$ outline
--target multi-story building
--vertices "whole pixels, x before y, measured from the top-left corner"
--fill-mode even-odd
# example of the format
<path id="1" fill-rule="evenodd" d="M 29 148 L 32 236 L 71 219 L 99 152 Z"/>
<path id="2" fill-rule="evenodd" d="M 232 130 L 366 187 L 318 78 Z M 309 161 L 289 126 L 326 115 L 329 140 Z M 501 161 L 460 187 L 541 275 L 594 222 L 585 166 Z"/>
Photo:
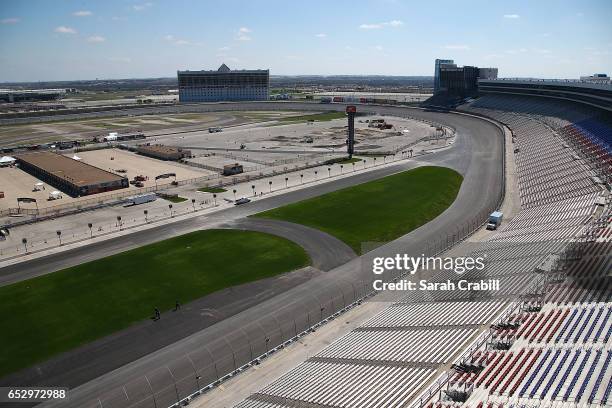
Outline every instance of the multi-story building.
<path id="1" fill-rule="evenodd" d="M 444 94 L 454 97 L 463 97 L 475 95 L 477 91 L 477 79 L 496 79 L 498 74 L 498 69 L 490 67 L 486 68 L 480 68 L 473 66 L 465 66 L 461 67 L 456 65 L 453 60 L 435 59 L 434 87 L 434 94 Z"/>
<path id="2" fill-rule="evenodd" d="M 9 103 L 18 102 L 43 101 L 50 100 L 58 100 L 65 96 L 66 92 L 66 89 L 38 89 L 26 90 L 4 89 L 0 89 L 0 101 L 9 102 Z"/>
<path id="3" fill-rule="evenodd" d="M 477 82 L 479 70 L 477 67 L 471 66 L 458 67 L 456 66 L 443 66 L 440 71 L 440 79 L 439 92 L 444 92 L 450 95 L 463 97 L 473 95 L 477 92 Z"/>
<path id="4" fill-rule="evenodd" d="M 498 68 L 490 68 L 492 67 L 487 68 L 483 68 L 479 67 L 478 70 L 478 78 L 481 79 L 497 79 L 498 75 Z"/>
<path id="5" fill-rule="evenodd" d="M 440 71 L 443 66 L 450 67 L 456 67 L 453 60 L 447 59 L 436 59 L 435 61 L 434 80 L 434 93 L 438 93 L 440 89 Z"/>
<path id="6" fill-rule="evenodd" d="M 268 100 L 269 96 L 269 70 L 232 70 L 223 63 L 218 70 L 186 71 L 178 71 L 179 102 L 207 102 L 230 101 L 245 101 Z"/>

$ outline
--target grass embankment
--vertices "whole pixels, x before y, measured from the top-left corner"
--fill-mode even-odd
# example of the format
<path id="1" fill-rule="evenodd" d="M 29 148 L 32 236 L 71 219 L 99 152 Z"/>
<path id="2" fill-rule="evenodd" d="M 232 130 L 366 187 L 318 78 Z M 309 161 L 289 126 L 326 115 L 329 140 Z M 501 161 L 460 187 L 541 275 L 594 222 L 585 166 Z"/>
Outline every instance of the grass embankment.
<path id="1" fill-rule="evenodd" d="M 0 340 L 0 377 L 78 346 L 118 331 L 152 316 L 154 307 L 158 307 L 162 312 L 173 308 L 176 300 L 185 303 L 224 288 L 280 274 L 308 265 L 311 261 L 305 251 L 295 243 L 279 237 L 258 232 L 227 230 L 205 230 L 187 234 L 11 285 L 0 287 L 0 314 L 2 321 Z"/>
<path id="2" fill-rule="evenodd" d="M 331 159 L 327 161 L 324 163 L 325 165 L 342 164 L 350 164 L 360 162 L 362 161 L 362 159 L 354 157 L 349 159 L 350 158 L 347 157 L 343 158 L 339 158 Z"/>
<path id="3" fill-rule="evenodd" d="M 198 188 L 198 191 L 202 192 L 211 193 L 219 193 L 226 192 L 227 190 L 223 188 L 219 187 L 201 187 L 203 188 Z"/>
<path id="4" fill-rule="evenodd" d="M 462 176 L 453 170 L 445 168 L 428 166 L 385 177 L 381 179 L 336 191 L 296 203 L 259 213 L 255 217 L 278 219 L 305 225 L 327 232 L 345 242 L 358 253 L 362 253 L 362 242 L 387 242 L 397 238 L 415 229 L 433 219 L 444 211 L 455 200 L 462 182 Z"/>
<path id="5" fill-rule="evenodd" d="M 295 116 L 290 116 L 278 119 L 279 121 L 284 122 L 288 122 L 295 123 L 307 121 L 311 120 L 314 121 L 330 121 L 336 119 L 345 118 L 346 114 L 343 112 L 338 112 L 332 111 L 334 112 L 328 112 L 316 114 L 311 114 Z"/>

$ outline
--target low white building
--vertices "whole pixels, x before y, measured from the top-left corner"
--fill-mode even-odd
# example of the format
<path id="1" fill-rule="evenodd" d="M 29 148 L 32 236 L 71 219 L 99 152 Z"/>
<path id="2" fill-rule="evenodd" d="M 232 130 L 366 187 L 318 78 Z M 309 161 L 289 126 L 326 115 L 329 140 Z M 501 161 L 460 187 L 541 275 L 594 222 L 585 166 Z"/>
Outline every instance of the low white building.
<path id="1" fill-rule="evenodd" d="M 8 156 L 4 156 L 0 158 L 0 167 L 6 167 L 14 165 L 14 164 L 16 161 L 16 159 L 12 157 Z"/>

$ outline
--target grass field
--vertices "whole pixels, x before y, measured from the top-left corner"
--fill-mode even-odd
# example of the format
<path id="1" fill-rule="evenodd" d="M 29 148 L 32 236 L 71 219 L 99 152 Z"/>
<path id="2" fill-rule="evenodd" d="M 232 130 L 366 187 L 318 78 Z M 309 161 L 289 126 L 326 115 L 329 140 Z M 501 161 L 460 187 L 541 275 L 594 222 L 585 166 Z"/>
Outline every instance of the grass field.
<path id="1" fill-rule="evenodd" d="M 284 220 L 313 227 L 326 232 L 345 242 L 358 253 L 362 252 L 361 244 L 365 242 L 388 242 L 411 231 L 433 219 L 445 210 L 456 199 L 463 178 L 459 173 L 446 168 L 427 166 L 385 177 L 381 179 L 340 190 L 254 215 L 258 217 Z"/>
<path id="2" fill-rule="evenodd" d="M 178 196 L 167 196 L 169 197 L 164 197 L 164 199 L 173 203 L 180 203 L 188 200 L 186 198 Z"/>
<path id="3" fill-rule="evenodd" d="M 24 368 L 62 352 L 125 328 L 152 316 L 154 307 L 158 307 L 162 312 L 173 308 L 176 300 L 185 303 L 224 288 L 280 274 L 308 265 L 311 261 L 305 251 L 294 243 L 282 238 L 258 232 L 227 230 L 205 230 L 191 233 L 8 286 L 0 287 L 0 314 L 2 321 L 0 340 L 0 376 Z"/>

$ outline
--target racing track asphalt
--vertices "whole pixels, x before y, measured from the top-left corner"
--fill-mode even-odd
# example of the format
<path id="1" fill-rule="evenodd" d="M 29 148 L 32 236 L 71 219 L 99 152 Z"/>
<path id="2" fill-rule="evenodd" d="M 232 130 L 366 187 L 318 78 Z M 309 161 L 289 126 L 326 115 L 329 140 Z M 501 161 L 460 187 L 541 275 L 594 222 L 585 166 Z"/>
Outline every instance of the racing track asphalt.
<path id="1" fill-rule="evenodd" d="M 176 392 L 182 397 L 194 387 L 193 365 L 197 365 L 203 382 L 209 378 L 214 355 L 214 376 L 220 376 L 232 370 L 238 360 L 248 359 L 243 350 L 261 352 L 265 340 L 265 348 L 273 347 L 287 337 L 287 332 L 304 328 L 320 315 L 324 317 L 338 308 L 338 302 L 349 303 L 361 293 L 361 287 L 371 280 L 371 272 L 362 266 L 373 256 L 391 256 L 399 252 L 419 254 L 425 250 L 427 243 L 455 229 L 457 225 L 477 214 L 495 207 L 503 193 L 503 137 L 499 128 L 492 123 L 468 116 L 395 107 L 365 106 L 357 109 L 374 113 L 431 120 L 455 128 L 458 136 L 453 147 L 419 158 L 419 162 L 450 167 L 461 173 L 465 178 L 456 200 L 444 213 L 429 223 L 394 241 L 381 246 L 366 254 L 231 316 L 209 327 L 126 364 L 118 359 L 116 369 L 105 374 L 89 375 L 90 380 L 81 372 L 75 378 L 68 402 L 48 402 L 43 406 L 80 407 L 126 407 L 147 396 L 149 389 L 145 377 L 157 393 L 155 403 L 160 407 L 176 402 Z M 17 274 L 24 277 L 55 270 L 122 251 L 198 228 L 217 227 L 260 211 L 297 201 L 415 167 L 420 163 L 408 161 L 379 169 L 254 202 L 244 206 L 227 209 L 213 215 L 199 217 L 157 227 L 152 230 L 130 234 L 108 242 L 103 242 L 15 265 L 0 274 Z M 321 105 L 291 103 L 246 103 L 240 104 L 205 105 L 208 110 L 322 110 Z M 345 106 L 329 105 L 325 109 L 343 110 Z M 172 375 L 175 379 L 186 378 L 174 388 Z M 114 356 L 109 349 L 108 359 Z M 38 382 L 53 383 L 42 379 Z"/>

